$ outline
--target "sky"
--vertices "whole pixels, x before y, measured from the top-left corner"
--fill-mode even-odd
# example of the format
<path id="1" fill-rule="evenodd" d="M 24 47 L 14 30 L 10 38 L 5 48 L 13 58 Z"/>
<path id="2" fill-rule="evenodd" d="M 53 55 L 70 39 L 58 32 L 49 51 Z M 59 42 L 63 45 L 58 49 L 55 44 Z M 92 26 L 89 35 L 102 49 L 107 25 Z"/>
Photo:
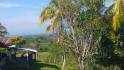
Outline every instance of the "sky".
<path id="1" fill-rule="evenodd" d="M 40 16 L 42 10 L 49 4 L 49 0 L 0 0 L 0 21 L 2 25 L 6 27 L 8 32 L 9 32 L 9 35 L 31 35 L 42 34 L 46 33 L 45 31 L 47 26 L 48 26 L 48 22 L 46 22 L 47 24 L 45 25 L 41 25 L 43 26 L 38 25 L 39 16 Z"/>
<path id="2" fill-rule="evenodd" d="M 31 35 L 44 34 L 46 33 L 46 29 L 49 24 L 49 21 L 45 23 L 48 23 L 46 24 L 41 26 L 39 25 L 38 24 L 39 17 L 43 9 L 48 5 L 50 0 L 0 0 L 0 21 L 2 24 L 2 25 L 6 27 L 8 32 L 9 32 L 9 35 Z M 106 6 L 110 6 L 111 4 L 110 2 L 106 2 L 105 4 Z"/>

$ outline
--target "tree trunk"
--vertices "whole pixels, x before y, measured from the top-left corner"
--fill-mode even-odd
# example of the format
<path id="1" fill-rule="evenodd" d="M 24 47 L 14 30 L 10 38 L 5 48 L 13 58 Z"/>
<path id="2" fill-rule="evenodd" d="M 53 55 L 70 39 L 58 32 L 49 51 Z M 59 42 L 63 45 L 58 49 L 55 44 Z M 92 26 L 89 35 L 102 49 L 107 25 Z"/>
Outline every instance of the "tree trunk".
<path id="1" fill-rule="evenodd" d="M 63 59 L 62 70 L 66 69 L 65 68 L 66 62 L 66 58 L 64 54 Z"/>
<path id="2" fill-rule="evenodd" d="M 78 60 L 79 70 L 84 70 L 84 62 L 81 57 L 80 55 L 78 58 Z"/>

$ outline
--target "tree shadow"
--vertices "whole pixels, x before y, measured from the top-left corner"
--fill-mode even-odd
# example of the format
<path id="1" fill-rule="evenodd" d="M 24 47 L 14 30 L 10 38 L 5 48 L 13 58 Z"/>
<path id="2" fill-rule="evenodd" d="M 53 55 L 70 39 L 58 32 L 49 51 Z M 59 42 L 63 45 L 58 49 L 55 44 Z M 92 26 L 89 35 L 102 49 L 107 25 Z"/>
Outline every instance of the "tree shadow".
<path id="1" fill-rule="evenodd" d="M 15 66 L 15 64 L 12 65 L 11 63 L 12 66 L 11 67 L 7 65 L 5 68 L 5 69 L 2 70 L 43 70 L 41 69 L 46 67 L 49 68 L 56 70 L 61 70 L 61 68 L 60 68 L 56 65 L 44 63 L 37 62 L 39 63 L 33 63 L 28 66 L 24 65 L 25 66 L 19 66 L 21 67 L 17 66 L 19 67 Z"/>
<path id="2" fill-rule="evenodd" d="M 47 64 L 47 63 L 37 63 L 35 64 L 35 67 L 34 64 L 32 65 L 33 68 L 29 70 L 42 70 L 42 68 L 48 67 L 48 68 L 54 68 L 55 70 L 61 70 L 61 68 L 59 68 L 58 66 L 52 64 Z M 33 66 L 34 66 L 34 67 Z M 34 69 L 33 69 L 34 68 Z"/>

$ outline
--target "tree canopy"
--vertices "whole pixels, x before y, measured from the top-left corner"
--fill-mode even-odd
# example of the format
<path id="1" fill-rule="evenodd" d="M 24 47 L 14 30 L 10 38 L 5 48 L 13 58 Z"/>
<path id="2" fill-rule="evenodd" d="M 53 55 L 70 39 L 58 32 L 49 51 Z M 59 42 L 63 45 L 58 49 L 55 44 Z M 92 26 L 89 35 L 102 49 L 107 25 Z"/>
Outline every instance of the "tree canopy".
<path id="1" fill-rule="evenodd" d="M 104 60 L 110 60 L 113 62 L 107 62 L 102 64 L 105 65 L 106 65 L 106 63 L 111 66 L 113 64 L 117 64 L 119 68 L 123 67 L 123 65 L 118 65 L 122 63 L 117 63 L 124 60 L 121 60 L 123 56 L 124 36 L 124 20 L 123 22 L 124 16 L 124 1 L 122 0 L 115 0 L 117 1 L 107 8 L 105 6 L 105 0 L 51 0 L 49 6 L 45 8 L 41 14 L 40 20 L 41 18 L 41 23 L 43 23 L 48 20 L 51 20 L 50 26 L 48 26 L 47 31 L 54 30 L 52 29 L 56 30 L 58 37 L 58 42 L 64 52 L 63 54 L 65 55 L 68 50 L 74 55 L 80 70 L 85 70 L 85 66 L 87 58 L 91 58 L 91 62 L 96 59 L 97 62 L 97 58 L 92 58 L 98 56 L 99 56 L 102 63 L 102 59 L 107 58 Z M 116 60 L 117 62 L 113 61 Z"/>

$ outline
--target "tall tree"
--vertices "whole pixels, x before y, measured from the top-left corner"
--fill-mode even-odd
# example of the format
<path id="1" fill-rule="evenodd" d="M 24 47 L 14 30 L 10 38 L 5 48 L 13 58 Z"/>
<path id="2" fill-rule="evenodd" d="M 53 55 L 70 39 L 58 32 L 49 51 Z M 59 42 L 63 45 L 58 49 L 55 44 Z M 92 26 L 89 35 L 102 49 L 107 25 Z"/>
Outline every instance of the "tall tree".
<path id="1" fill-rule="evenodd" d="M 101 13 L 104 8 L 104 0 L 96 0 L 98 1 L 92 0 L 89 1 L 85 0 L 51 0 L 52 3 L 49 4 L 52 6 L 48 6 L 43 12 L 41 16 L 41 22 L 43 22 L 48 19 L 54 19 L 56 17 L 57 20 L 56 20 L 58 27 L 58 36 L 59 34 L 58 40 L 59 44 L 61 44 L 63 48 L 64 51 L 68 49 L 70 50 L 72 54 L 74 54 L 75 57 L 79 66 L 79 70 L 84 70 L 84 63 L 86 58 L 96 53 L 97 52 L 93 52 L 95 47 L 96 50 L 100 45 L 100 43 L 102 36 L 106 30 L 108 26 L 107 25 L 104 21 L 104 18 L 102 14 Z M 52 23 L 48 28 L 48 30 L 52 29 L 57 26 L 53 26 L 54 24 Z M 59 16 L 55 14 L 56 12 L 59 13 Z M 45 10 L 47 10 L 48 8 L 49 12 Z"/>
<path id="2" fill-rule="evenodd" d="M 52 30 L 57 29 L 58 33 L 57 31 L 58 39 L 58 41 L 61 41 L 59 39 L 61 39 L 63 32 L 63 28 L 64 30 L 63 25 L 63 21 L 62 17 L 63 19 L 62 15 L 62 11 L 59 5 L 60 5 L 61 2 L 63 2 L 63 0 L 58 0 L 60 1 L 55 0 L 51 0 L 51 1 L 48 7 L 44 9 L 42 13 L 41 12 L 40 20 L 41 24 L 45 22 L 46 20 L 50 19 L 51 21 L 50 25 L 48 26 L 47 31 L 51 31 Z M 63 52 L 64 53 L 63 57 L 63 61 L 62 70 L 64 70 L 65 64 L 66 62 L 65 57 L 65 53 Z"/>

